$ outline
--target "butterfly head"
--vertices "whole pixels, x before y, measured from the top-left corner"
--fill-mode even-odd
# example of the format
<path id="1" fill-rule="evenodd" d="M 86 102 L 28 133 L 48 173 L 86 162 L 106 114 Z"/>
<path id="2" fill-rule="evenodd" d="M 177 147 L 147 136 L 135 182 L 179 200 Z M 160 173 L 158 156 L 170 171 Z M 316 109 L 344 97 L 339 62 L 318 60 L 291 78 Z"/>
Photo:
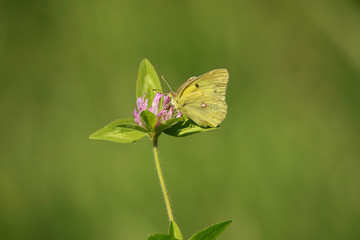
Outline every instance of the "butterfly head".
<path id="1" fill-rule="evenodd" d="M 171 100 L 171 104 L 174 106 L 178 109 L 177 107 L 178 105 L 176 98 L 177 94 L 175 92 L 171 91 L 168 95 L 169 96 Z"/>
<path id="2" fill-rule="evenodd" d="M 172 91 L 167 95 L 172 99 L 174 99 L 176 95 L 176 93 Z"/>

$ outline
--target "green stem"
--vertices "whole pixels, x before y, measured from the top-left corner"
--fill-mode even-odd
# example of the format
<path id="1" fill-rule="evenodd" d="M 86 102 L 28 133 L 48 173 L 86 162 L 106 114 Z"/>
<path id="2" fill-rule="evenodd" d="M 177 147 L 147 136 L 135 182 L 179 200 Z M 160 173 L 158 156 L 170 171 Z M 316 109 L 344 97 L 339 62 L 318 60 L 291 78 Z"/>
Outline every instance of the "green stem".
<path id="1" fill-rule="evenodd" d="M 174 219 L 171 207 L 170 201 L 166 187 L 160 164 L 159 156 L 158 151 L 157 140 L 153 140 L 153 147 L 155 162 L 158 175 L 160 183 L 165 201 L 166 206 L 168 215 L 170 221 L 174 221 Z"/>

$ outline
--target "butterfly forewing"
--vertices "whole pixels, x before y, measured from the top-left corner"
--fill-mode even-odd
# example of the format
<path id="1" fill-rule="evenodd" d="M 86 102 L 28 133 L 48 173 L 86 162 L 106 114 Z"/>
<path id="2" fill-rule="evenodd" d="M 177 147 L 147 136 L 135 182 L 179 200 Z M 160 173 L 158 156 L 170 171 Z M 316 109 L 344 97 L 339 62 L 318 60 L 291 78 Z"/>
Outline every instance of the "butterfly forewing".
<path id="1" fill-rule="evenodd" d="M 196 78 L 196 77 L 191 78 L 179 87 L 175 99 L 175 106 L 186 116 L 201 126 L 205 126 L 215 127 L 221 123 L 225 117 L 227 112 L 227 106 L 225 100 L 226 89 L 228 81 L 228 71 L 225 69 L 217 69 L 204 74 Z"/>
<path id="2" fill-rule="evenodd" d="M 229 75 L 227 69 L 216 69 L 202 75 L 198 77 L 193 77 L 188 80 L 180 86 L 177 92 L 177 96 L 179 99 L 184 95 L 195 92 L 200 92 L 213 93 L 218 96 L 225 100 L 226 89 L 228 81 Z"/>

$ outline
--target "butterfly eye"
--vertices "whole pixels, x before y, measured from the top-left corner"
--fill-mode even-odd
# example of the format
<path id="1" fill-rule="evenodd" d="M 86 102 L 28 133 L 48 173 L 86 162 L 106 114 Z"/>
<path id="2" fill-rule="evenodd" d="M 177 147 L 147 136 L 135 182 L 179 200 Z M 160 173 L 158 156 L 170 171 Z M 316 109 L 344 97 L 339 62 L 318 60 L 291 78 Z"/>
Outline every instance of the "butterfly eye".
<path id="1" fill-rule="evenodd" d="M 198 89 L 199 85 L 199 84 L 195 84 L 195 85 Z"/>

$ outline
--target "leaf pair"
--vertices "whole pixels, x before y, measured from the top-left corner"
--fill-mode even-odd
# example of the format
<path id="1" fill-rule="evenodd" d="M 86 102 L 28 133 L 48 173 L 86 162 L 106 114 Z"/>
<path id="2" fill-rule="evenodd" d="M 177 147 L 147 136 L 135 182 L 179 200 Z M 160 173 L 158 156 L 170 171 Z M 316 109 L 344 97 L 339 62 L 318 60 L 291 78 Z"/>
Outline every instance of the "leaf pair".
<path id="1" fill-rule="evenodd" d="M 232 221 L 225 221 L 208 227 L 196 233 L 191 237 L 190 236 L 189 240 L 216 240 L 221 233 L 225 230 Z M 171 221 L 169 229 L 169 234 L 159 233 L 150 235 L 147 240 L 183 240 L 180 230 L 177 225 L 174 221 Z"/>

